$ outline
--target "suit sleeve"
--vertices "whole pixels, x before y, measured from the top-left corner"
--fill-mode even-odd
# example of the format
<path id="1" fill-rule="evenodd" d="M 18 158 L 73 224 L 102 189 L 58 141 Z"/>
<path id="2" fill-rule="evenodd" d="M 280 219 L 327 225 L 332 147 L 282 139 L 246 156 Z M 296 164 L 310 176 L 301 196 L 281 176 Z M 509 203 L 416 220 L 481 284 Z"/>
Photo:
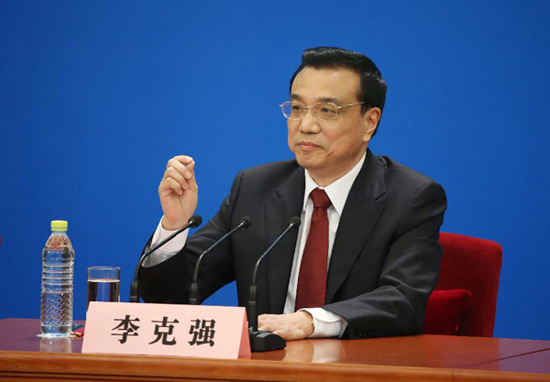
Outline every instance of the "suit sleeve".
<path id="1" fill-rule="evenodd" d="M 431 180 L 418 189 L 400 218 L 387 255 L 382 267 L 377 287 L 369 292 L 323 306 L 323 308 L 344 318 L 349 323 L 343 336 L 351 338 L 363 338 L 396 335 L 419 334 L 422 330 L 427 301 L 437 281 L 442 254 L 442 249 L 438 242 L 439 231 L 446 208 L 446 197 L 443 188 Z"/>
<path id="2" fill-rule="evenodd" d="M 223 202 L 217 214 L 202 228 L 189 237 L 183 249 L 178 253 L 160 264 L 146 268 L 142 267 L 140 271 L 141 282 L 140 287 L 140 294 L 145 302 L 164 303 L 187 303 L 189 298 L 189 290 L 193 275 L 194 267 L 200 255 L 216 241 L 229 231 L 232 223 L 232 215 L 235 202 L 238 197 L 242 174 L 240 172 L 235 179 L 230 194 Z M 201 301 L 205 299 L 220 288 L 235 279 L 232 247 L 230 238 L 220 244 L 216 249 L 202 259 L 199 272 L 199 288 Z"/>

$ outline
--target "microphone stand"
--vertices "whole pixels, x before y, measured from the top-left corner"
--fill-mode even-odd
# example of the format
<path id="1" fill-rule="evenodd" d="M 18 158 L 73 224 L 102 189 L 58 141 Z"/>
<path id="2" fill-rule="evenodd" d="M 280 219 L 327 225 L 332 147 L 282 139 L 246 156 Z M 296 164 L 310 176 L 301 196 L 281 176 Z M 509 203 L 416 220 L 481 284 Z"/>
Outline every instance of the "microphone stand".
<path id="1" fill-rule="evenodd" d="M 289 231 L 301 224 L 301 220 L 296 216 L 289 219 L 289 225 L 283 232 L 258 259 L 254 268 L 251 285 L 250 284 L 247 312 L 249 324 L 249 335 L 251 350 L 255 352 L 262 352 L 283 349 L 286 345 L 286 341 L 278 335 L 268 331 L 262 331 L 258 330 L 258 301 L 256 280 L 259 266 L 268 253 L 276 246 Z"/>
<path id="2" fill-rule="evenodd" d="M 189 228 L 195 228 L 199 226 L 202 222 L 202 217 L 198 215 L 193 215 L 189 220 L 187 224 L 176 231 L 168 237 L 146 252 L 142 254 L 139 260 L 135 269 L 134 276 L 133 280 L 130 287 L 130 302 L 135 303 L 139 303 L 140 296 L 139 293 L 139 285 L 140 281 L 139 272 L 141 266 L 144 260 L 152 253 L 170 241 L 175 237 L 183 232 Z"/>
<path id="3" fill-rule="evenodd" d="M 251 226 L 252 222 L 249 217 L 243 217 L 237 226 L 228 232 L 224 235 L 217 241 L 200 255 L 195 265 L 192 283 L 191 283 L 190 287 L 189 302 L 190 305 L 200 305 L 200 297 L 198 283 L 198 273 L 200 265 L 202 259 L 222 242 L 227 238 L 237 231 L 241 229 L 246 229 Z"/>

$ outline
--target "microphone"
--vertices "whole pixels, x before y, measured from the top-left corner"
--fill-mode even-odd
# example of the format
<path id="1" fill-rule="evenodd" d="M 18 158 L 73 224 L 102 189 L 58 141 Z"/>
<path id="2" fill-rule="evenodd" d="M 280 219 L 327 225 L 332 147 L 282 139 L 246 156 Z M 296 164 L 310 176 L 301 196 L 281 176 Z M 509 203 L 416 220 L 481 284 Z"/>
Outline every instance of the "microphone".
<path id="1" fill-rule="evenodd" d="M 289 231 L 297 227 L 301 224 L 301 220 L 296 216 L 289 218 L 289 225 L 264 253 L 260 256 L 255 265 L 249 292 L 248 306 L 247 312 L 249 324 L 249 334 L 251 349 L 253 351 L 259 352 L 283 349 L 286 345 L 285 340 L 280 336 L 268 331 L 259 331 L 257 327 L 258 323 L 257 303 L 257 292 L 256 279 L 259 266 L 263 260 L 282 239 Z"/>
<path id="2" fill-rule="evenodd" d="M 130 287 L 130 302 L 139 303 L 139 281 L 140 283 L 139 275 L 139 271 L 142 264 L 145 259 L 152 253 L 164 245 L 178 235 L 190 228 L 195 228 L 199 226 L 202 222 L 202 217 L 198 215 L 193 215 L 189 220 L 187 224 L 179 229 L 168 237 L 146 252 L 142 254 L 137 264 L 135 271 L 133 280 Z"/>
<path id="3" fill-rule="evenodd" d="M 237 226 L 228 232 L 202 253 L 199 257 L 195 265 L 194 271 L 193 278 L 190 288 L 189 305 L 200 305 L 200 300 L 198 284 L 198 272 L 202 259 L 222 242 L 230 236 L 237 231 L 241 229 L 246 229 L 252 225 L 251 219 L 247 216 L 242 218 Z"/>

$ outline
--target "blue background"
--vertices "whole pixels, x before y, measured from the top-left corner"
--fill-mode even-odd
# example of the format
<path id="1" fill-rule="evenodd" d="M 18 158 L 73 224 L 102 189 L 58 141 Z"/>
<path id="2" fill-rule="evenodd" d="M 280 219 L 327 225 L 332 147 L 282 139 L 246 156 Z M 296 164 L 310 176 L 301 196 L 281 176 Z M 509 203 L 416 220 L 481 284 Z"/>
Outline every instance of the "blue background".
<path id="1" fill-rule="evenodd" d="M 4 0 L 0 2 L 0 231 L 0 317 L 39 317 L 41 253 L 52 219 L 67 219 L 76 254 L 74 318 L 84 318 L 86 268 L 91 265 L 119 265 L 122 269 L 122 300 L 127 302 L 129 286 L 137 256 L 162 215 L 156 191 L 167 160 L 180 152 L 194 156 L 200 191 L 198 212 L 208 219 L 215 213 L 238 170 L 261 163 L 293 157 L 286 145 L 286 125 L 277 104 L 287 99 L 288 81 L 306 47 L 333 45 L 364 52 L 378 64 L 389 85 L 386 108 L 379 132 L 370 145 L 375 154 L 386 154 L 438 180 L 448 192 L 449 206 L 443 230 L 491 239 L 503 244 L 504 252 L 495 334 L 500 337 L 550 339 L 550 300 L 548 233 L 548 191 L 550 92 L 550 1 L 447 1 L 443 2 L 305 1 L 34 1 Z M 218 304 L 235 304 L 234 288 L 230 286 L 209 301 Z"/>

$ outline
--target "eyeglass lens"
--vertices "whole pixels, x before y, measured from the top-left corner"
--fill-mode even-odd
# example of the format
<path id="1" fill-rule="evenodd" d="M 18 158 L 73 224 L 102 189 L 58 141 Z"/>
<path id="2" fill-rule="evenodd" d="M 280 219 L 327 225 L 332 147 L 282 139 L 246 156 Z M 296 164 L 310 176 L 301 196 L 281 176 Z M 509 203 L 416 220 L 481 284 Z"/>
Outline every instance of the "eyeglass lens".
<path id="1" fill-rule="evenodd" d="M 338 110 L 338 108 L 336 105 L 328 103 L 319 103 L 309 107 L 299 103 L 293 103 L 287 101 L 281 105 L 283 112 L 284 116 L 289 119 L 300 119 L 304 117 L 308 109 L 311 109 L 313 114 L 315 118 L 323 120 L 332 120 L 336 118 Z"/>

